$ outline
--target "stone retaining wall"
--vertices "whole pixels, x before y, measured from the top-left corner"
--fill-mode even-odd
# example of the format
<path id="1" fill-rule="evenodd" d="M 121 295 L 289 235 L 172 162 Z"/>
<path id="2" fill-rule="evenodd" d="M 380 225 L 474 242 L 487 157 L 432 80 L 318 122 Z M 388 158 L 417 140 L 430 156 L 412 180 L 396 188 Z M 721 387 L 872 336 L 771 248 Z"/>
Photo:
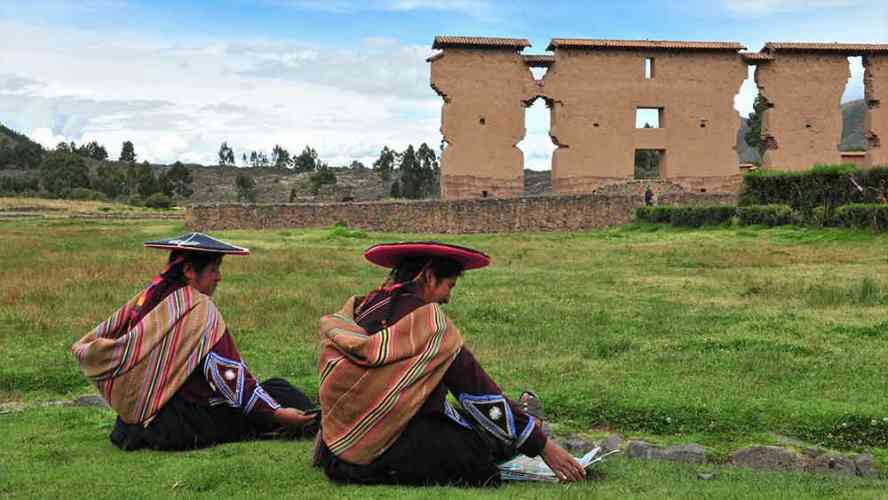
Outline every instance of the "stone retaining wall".
<path id="1" fill-rule="evenodd" d="M 483 233 L 593 229 L 631 222 L 635 209 L 644 203 L 641 196 L 589 194 L 570 196 L 549 196 L 491 199 L 477 199 L 446 201 L 438 200 L 348 203 L 247 205 L 243 204 L 206 204 L 189 207 L 186 214 L 186 224 L 189 229 L 201 231 L 233 229 L 300 228 L 327 227 L 342 221 L 352 228 L 379 231 L 421 233 Z M 736 202 L 735 194 L 678 192 L 661 194 L 657 199 L 660 204 L 732 204 Z"/>

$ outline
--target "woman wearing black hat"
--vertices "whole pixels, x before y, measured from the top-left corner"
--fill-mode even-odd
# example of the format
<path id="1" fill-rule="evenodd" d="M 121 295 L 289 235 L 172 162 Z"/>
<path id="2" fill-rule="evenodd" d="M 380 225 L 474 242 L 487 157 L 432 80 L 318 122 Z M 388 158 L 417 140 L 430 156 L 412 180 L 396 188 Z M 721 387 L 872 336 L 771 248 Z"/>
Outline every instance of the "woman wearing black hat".
<path id="1" fill-rule="evenodd" d="M 276 434 L 299 435 L 316 429 L 315 416 L 303 412 L 313 406 L 305 395 L 282 379 L 271 379 L 259 385 L 243 362 L 223 319 L 211 298 L 221 277 L 220 267 L 224 255 L 249 255 L 249 250 L 222 242 L 200 233 L 194 233 L 174 239 L 148 242 L 145 247 L 171 250 L 167 268 L 144 289 L 107 320 L 71 347 L 88 379 L 93 382 L 104 399 L 119 414 L 110 440 L 124 451 L 142 448 L 167 449 L 188 449 Z"/>
<path id="2" fill-rule="evenodd" d="M 497 463 L 521 453 L 530 456 L 540 455 L 562 481 L 580 480 L 586 473 L 577 461 L 541 431 L 541 422 L 506 397 L 463 344 L 461 335 L 441 309 L 463 271 L 488 266 L 489 256 L 471 249 L 437 243 L 402 243 L 373 246 L 364 254 L 371 262 L 393 269 L 383 286 L 364 297 L 352 297 L 339 312 L 321 319 L 320 385 L 319 390 L 322 419 L 315 460 L 334 481 L 369 484 L 428 484 L 499 485 L 500 478 Z M 448 391 L 460 402 L 457 409 L 447 401 Z"/>

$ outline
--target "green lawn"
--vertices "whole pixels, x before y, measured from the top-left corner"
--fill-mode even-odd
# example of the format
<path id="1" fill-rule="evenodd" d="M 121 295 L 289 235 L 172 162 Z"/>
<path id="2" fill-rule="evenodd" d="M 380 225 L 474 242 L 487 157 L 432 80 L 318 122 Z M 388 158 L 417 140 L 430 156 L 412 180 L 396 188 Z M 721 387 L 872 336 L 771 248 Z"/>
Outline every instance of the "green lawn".
<path id="1" fill-rule="evenodd" d="M 690 231 L 644 224 L 600 231 L 503 235 L 442 236 L 437 238 L 479 248 L 492 255 L 494 265 L 461 278 L 448 311 L 485 367 L 510 395 L 529 388 L 541 396 L 558 432 L 612 429 L 658 442 L 696 442 L 711 448 L 719 460 L 735 447 L 775 441 L 772 432 L 848 451 L 871 450 L 882 463 L 888 464 L 888 408 L 884 370 L 888 363 L 888 236 L 842 230 L 722 228 Z M 162 268 L 165 254 L 140 247 L 143 240 L 185 232 L 180 223 L 167 221 L 120 222 L 48 220 L 0 221 L 0 402 L 64 399 L 91 392 L 68 351 L 70 344 L 102 320 Z M 79 408 L 50 408 L 0 416 L 0 495 L 26 496 L 221 495 L 309 496 L 416 497 L 434 494 L 477 496 L 477 491 L 334 487 L 309 466 L 309 443 L 243 443 L 185 454 L 119 453 L 106 441 L 112 418 L 108 411 Z M 338 308 L 348 296 L 379 285 L 385 273 L 363 262 L 361 251 L 374 242 L 430 237 L 336 230 L 226 231 L 217 235 L 253 249 L 251 258 L 227 258 L 216 300 L 250 367 L 261 378 L 282 375 L 311 394 L 316 394 L 315 346 L 317 318 Z M 715 481 L 697 481 L 698 467 L 614 460 L 603 466 L 600 480 L 569 487 L 514 486 L 484 495 L 534 497 L 603 495 L 654 496 L 873 497 L 886 488 L 878 482 L 721 469 Z"/>

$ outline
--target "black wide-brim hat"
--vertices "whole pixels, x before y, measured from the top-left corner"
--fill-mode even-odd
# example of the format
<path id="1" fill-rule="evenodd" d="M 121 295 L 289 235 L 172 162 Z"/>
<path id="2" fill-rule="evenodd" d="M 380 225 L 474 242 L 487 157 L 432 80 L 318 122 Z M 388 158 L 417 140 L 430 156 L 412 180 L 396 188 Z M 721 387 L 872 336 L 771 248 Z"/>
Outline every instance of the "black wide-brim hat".
<path id="1" fill-rule="evenodd" d="M 446 258 L 460 263 L 465 271 L 485 267 L 490 264 L 490 257 L 482 252 L 469 248 L 437 242 L 399 242 L 397 243 L 387 243 L 374 245 L 364 252 L 365 258 L 372 263 L 387 268 L 395 268 L 405 259 L 415 257 L 437 257 Z"/>
<path id="2" fill-rule="evenodd" d="M 174 238 L 145 242 L 144 247 L 168 250 L 172 250 L 202 252 L 232 255 L 249 255 L 250 251 L 248 248 L 240 247 L 214 238 L 202 233 L 197 232 L 193 232 Z"/>

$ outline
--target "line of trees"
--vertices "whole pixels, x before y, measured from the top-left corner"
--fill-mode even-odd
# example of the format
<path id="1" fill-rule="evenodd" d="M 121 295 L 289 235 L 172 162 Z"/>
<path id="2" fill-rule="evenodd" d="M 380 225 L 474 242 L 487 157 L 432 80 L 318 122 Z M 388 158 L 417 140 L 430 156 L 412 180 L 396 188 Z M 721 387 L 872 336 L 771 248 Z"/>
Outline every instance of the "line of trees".
<path id="1" fill-rule="evenodd" d="M 52 150 L 47 150 L 25 136 L 0 125 L 0 168 L 9 167 L 33 171 L 24 176 L 4 177 L 0 183 L 0 193 L 44 195 L 61 197 L 126 199 L 138 204 L 157 194 L 167 197 L 189 198 L 193 193 L 191 172 L 180 161 L 159 173 L 146 161 L 138 163 L 136 149 L 132 141 L 123 141 L 117 162 L 108 162 L 109 156 L 107 149 L 95 140 L 79 145 L 74 142 L 61 142 Z M 380 176 L 390 197 L 415 199 L 436 196 L 438 192 L 439 162 L 436 152 L 423 142 L 417 149 L 412 145 L 399 152 L 385 145 L 371 167 Z M 337 183 L 336 171 L 320 158 L 317 150 L 308 144 L 297 155 L 276 143 L 269 154 L 257 150 L 241 153 L 242 166 L 286 168 L 295 174 L 308 172 L 312 193 L 317 195 L 323 186 Z M 256 183 L 249 175 L 239 174 L 235 181 L 238 197 L 245 201 L 256 200 Z M 218 152 L 219 166 L 235 166 L 238 157 L 227 141 L 222 143 Z M 347 167 L 355 170 L 368 168 L 359 161 L 352 161 Z"/>
<path id="2" fill-rule="evenodd" d="M 320 159 L 317 150 L 307 145 L 300 154 L 295 155 L 281 145 L 275 144 L 270 155 L 263 151 L 253 150 L 241 153 L 241 165 L 256 168 L 264 168 L 269 167 L 290 169 L 294 173 L 300 173 L 315 172 L 330 167 Z M 221 144 L 218 153 L 218 162 L 220 166 L 237 166 L 236 161 L 237 156 L 234 150 L 226 141 Z"/>
<path id="3" fill-rule="evenodd" d="M 188 168 L 180 162 L 176 162 L 168 169 L 158 174 L 148 162 L 123 164 L 102 163 L 92 174 L 83 156 L 67 151 L 58 149 L 49 153 L 40 165 L 38 176 L 40 186 L 52 197 L 80 199 L 112 199 L 125 200 L 131 204 L 152 206 L 156 208 L 167 208 L 172 205 L 172 197 L 187 198 L 193 194 L 192 184 L 193 178 Z"/>
<path id="4" fill-rule="evenodd" d="M 172 206 L 172 197 L 187 198 L 193 194 L 191 172 L 180 162 L 176 162 L 169 168 L 158 174 L 148 162 L 136 163 L 135 147 L 131 141 L 125 141 L 122 145 L 119 163 L 107 163 L 108 153 L 104 146 L 95 141 L 80 145 L 73 142 L 60 142 L 54 150 L 47 151 L 26 137 L 3 127 L 0 131 L 12 140 L 12 145 L 0 143 L 0 165 L 12 165 L 32 172 L 26 175 L 2 178 L 0 193 L 17 194 L 46 195 L 57 198 L 84 199 L 115 199 L 139 205 L 143 204 L 160 208 Z M 89 160 L 100 162 L 97 168 L 90 170 Z"/>
<path id="5" fill-rule="evenodd" d="M 377 172 L 384 183 L 391 182 L 389 194 L 393 198 L 401 198 L 416 199 L 439 196 L 439 184 L 438 180 L 440 175 L 439 161 L 434 150 L 424 142 L 417 149 L 410 145 L 403 151 L 398 152 L 386 146 L 381 150 L 379 158 L 373 163 L 373 170 Z"/>

